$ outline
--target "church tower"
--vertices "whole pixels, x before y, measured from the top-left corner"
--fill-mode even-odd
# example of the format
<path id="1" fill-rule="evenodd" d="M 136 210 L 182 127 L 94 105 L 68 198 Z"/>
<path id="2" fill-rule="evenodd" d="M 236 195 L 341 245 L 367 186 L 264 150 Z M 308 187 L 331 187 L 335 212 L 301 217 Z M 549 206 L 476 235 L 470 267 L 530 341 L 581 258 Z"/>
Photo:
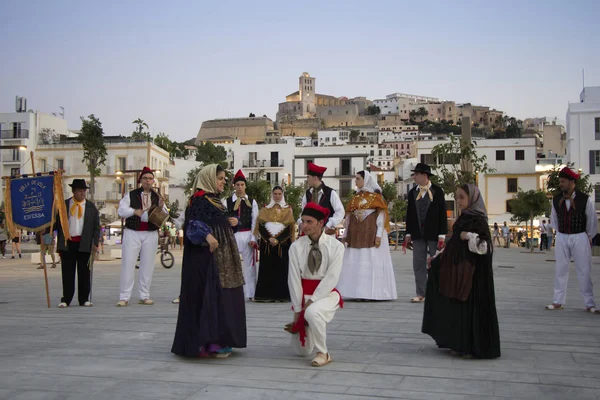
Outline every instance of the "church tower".
<path id="1" fill-rule="evenodd" d="M 315 86 L 315 82 L 316 78 L 310 76 L 310 73 L 304 72 L 299 79 L 299 96 L 302 108 L 302 114 L 304 118 L 307 118 L 316 116 L 316 103 Z"/>

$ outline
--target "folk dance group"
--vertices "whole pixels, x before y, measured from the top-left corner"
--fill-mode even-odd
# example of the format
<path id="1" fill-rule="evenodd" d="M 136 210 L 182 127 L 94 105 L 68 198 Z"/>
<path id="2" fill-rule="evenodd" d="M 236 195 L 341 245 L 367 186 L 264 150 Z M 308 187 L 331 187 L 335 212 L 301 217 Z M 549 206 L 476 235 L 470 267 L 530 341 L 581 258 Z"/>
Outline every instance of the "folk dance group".
<path id="1" fill-rule="evenodd" d="M 197 175 L 193 185 L 194 190 L 183 215 L 175 223 L 185 231 L 182 271 L 178 318 L 172 352 L 180 356 L 226 358 L 236 349 L 247 346 L 245 302 L 290 302 L 294 317 L 284 328 L 291 336 L 291 348 L 300 355 L 307 356 L 317 352 L 310 365 L 318 367 L 333 361 L 326 342 L 327 325 L 343 305 L 343 297 L 359 300 L 393 300 L 397 298 L 395 279 L 388 243 L 389 220 L 387 206 L 381 194 L 381 189 L 368 172 L 361 171 L 356 176 L 356 193 L 345 208 L 336 192 L 322 182 L 325 169 L 309 162 L 307 174 L 308 189 L 302 200 L 301 218 L 295 221 L 291 207 L 286 204 L 283 187 L 274 186 L 270 203 L 260 210 L 255 200 L 246 195 L 246 179 L 240 170 L 234 177 L 235 194 L 226 199 L 220 199 L 226 185 L 225 172 L 219 164 L 207 165 Z M 443 189 L 431 182 L 431 167 L 419 163 L 413 171 L 417 185 L 408 193 L 407 234 L 403 249 L 412 248 L 416 293 L 411 302 L 424 304 L 422 332 L 430 335 L 440 348 L 450 349 L 452 354 L 465 357 L 500 358 L 500 344 L 492 266 L 493 245 L 484 202 L 477 186 L 469 184 L 460 187 L 454 195 L 460 212 L 449 234 Z M 558 227 L 556 246 L 557 257 L 554 301 L 547 310 L 563 309 L 570 258 L 574 256 L 581 290 L 587 311 L 596 312 L 590 276 L 591 257 L 590 240 L 598 231 L 592 199 L 575 189 L 577 174 L 565 167 L 560 173 L 561 194 L 553 199 L 552 224 Z M 149 222 L 149 214 L 156 206 L 166 211 L 163 200 L 151 189 L 154 177 L 153 171 L 145 167 L 139 178 L 140 188 L 129 192 L 119 204 L 119 215 L 126 219 L 123 246 L 119 307 L 128 306 L 133 288 L 136 259 L 140 257 L 138 282 L 139 304 L 152 305 L 150 290 L 158 238 L 156 225 Z M 79 276 L 79 305 L 90 306 L 88 262 L 99 241 L 98 210 L 85 200 L 86 181 L 75 179 L 72 185 L 73 197 L 67 200 L 71 240 L 65 242 L 58 228 L 59 253 L 62 260 L 64 294 L 59 307 L 68 307 L 74 295 L 75 270 Z M 336 238 L 336 227 L 341 224 L 346 228 L 340 239 Z M 296 223 L 300 236 L 295 239 Z M 257 252 L 261 263 L 257 269 Z"/>

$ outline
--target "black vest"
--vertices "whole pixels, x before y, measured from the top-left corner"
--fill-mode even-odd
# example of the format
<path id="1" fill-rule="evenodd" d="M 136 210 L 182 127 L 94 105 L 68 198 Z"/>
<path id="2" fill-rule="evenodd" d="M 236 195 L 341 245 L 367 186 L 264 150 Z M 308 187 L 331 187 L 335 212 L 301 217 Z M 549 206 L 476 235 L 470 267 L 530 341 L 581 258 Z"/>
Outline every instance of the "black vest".
<path id="1" fill-rule="evenodd" d="M 335 211 L 331 203 L 331 195 L 332 189 L 324 184 L 322 184 L 323 195 L 322 195 L 320 200 L 318 204 L 323 207 L 329 209 L 330 213 L 330 217 L 334 215 Z M 307 202 L 308 203 L 312 201 L 312 193 L 310 189 L 308 189 L 305 194 Z"/>
<path id="2" fill-rule="evenodd" d="M 142 209 L 142 200 L 141 198 L 143 190 L 142 187 L 134 190 L 129 193 L 130 199 L 130 207 L 134 209 Z M 141 218 L 135 215 L 133 215 L 125 220 L 125 228 L 133 230 L 139 230 L 140 226 Z M 152 206 L 158 206 L 159 196 L 153 191 L 151 191 L 151 202 Z M 148 223 L 148 230 L 152 231 L 159 230 L 157 226 L 151 223 Z"/>
<path id="3" fill-rule="evenodd" d="M 227 199 L 227 207 L 229 216 L 234 216 L 239 218 L 239 222 L 237 226 L 237 231 L 246 231 L 252 229 L 252 208 L 253 200 L 249 195 L 248 197 L 251 207 L 247 206 L 245 201 L 241 200 L 239 209 L 236 211 L 234 211 L 235 202 L 233 200 L 233 196 Z"/>
<path id="4" fill-rule="evenodd" d="M 576 205 L 571 204 L 569 210 L 566 209 L 566 201 L 564 201 L 561 206 L 560 202 L 563 197 L 562 193 L 553 198 L 553 204 L 557 214 L 558 226 L 558 232 L 565 234 L 574 234 L 586 232 L 587 217 L 586 212 L 587 203 L 589 196 L 577 190 L 574 202 Z"/>
<path id="5" fill-rule="evenodd" d="M 416 207 L 418 214 L 419 227 L 422 234 L 424 234 L 425 228 L 425 224 L 427 217 L 428 210 L 431 203 L 430 198 L 426 192 L 421 199 L 417 200 L 415 196 Z M 418 188 L 415 192 L 415 195 L 418 197 L 419 191 Z"/>

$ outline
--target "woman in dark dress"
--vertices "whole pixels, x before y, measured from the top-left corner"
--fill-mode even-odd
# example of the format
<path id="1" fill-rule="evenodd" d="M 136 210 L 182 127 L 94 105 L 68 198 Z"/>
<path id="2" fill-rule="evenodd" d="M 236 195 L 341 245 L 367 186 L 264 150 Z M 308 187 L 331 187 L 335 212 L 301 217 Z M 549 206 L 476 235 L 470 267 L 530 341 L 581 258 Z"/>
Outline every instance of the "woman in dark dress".
<path id="1" fill-rule="evenodd" d="M 461 214 L 454 224 L 452 235 L 443 251 L 428 261 L 430 266 L 427 285 L 422 332 L 430 335 L 436 342 L 439 348 L 451 348 L 451 354 L 468 358 L 472 357 L 490 359 L 500 357 L 500 343 L 498 321 L 496 310 L 492 264 L 493 247 L 487 220 L 487 213 L 479 190 L 475 185 L 465 184 L 458 189 L 455 196 Z"/>
<path id="2" fill-rule="evenodd" d="M 275 186 L 272 191 L 272 201 L 259 212 L 254 235 L 260 238 L 260 265 L 255 297 L 256 302 L 290 301 L 288 281 L 289 248 L 294 239 L 295 229 L 295 223 L 292 208 L 285 203 L 283 189 L 279 186 Z"/>
<path id="3" fill-rule="evenodd" d="M 233 347 L 246 348 L 246 326 L 245 305 L 243 289 L 244 282 L 239 253 L 231 226 L 235 226 L 238 221 L 234 218 L 227 218 L 226 211 L 219 198 L 219 194 L 223 192 L 225 184 L 225 172 L 220 166 L 213 164 L 204 167 L 197 176 L 194 185 L 196 192 L 192 197 L 186 211 L 184 228 L 185 237 L 179 310 L 174 342 L 171 351 L 179 356 L 198 357 L 210 356 L 224 358 L 230 355 Z"/>

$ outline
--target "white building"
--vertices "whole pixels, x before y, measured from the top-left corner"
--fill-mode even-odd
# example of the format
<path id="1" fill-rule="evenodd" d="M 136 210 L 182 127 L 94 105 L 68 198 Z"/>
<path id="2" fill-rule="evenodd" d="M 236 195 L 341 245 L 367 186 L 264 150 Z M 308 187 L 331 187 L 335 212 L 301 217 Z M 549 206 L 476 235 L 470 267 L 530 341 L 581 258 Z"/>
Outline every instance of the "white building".
<path id="1" fill-rule="evenodd" d="M 399 114 L 401 118 L 407 120 L 409 119 L 410 105 L 410 99 L 405 97 L 400 96 L 400 94 L 391 94 L 386 96 L 386 99 L 378 99 L 373 101 L 373 105 L 374 105 L 380 108 L 380 114 Z"/>
<path id="2" fill-rule="evenodd" d="M 502 222 L 511 218 L 509 202 L 521 187 L 524 191 L 544 189 L 544 174 L 537 166 L 536 142 L 535 138 L 521 138 L 519 139 L 477 139 L 476 151 L 478 156 L 485 156 L 488 166 L 496 171 L 486 174 L 478 173 L 478 185 L 487 208 L 489 218 L 491 222 Z M 436 140 L 419 142 L 416 150 L 417 158 L 405 160 L 406 167 L 402 167 L 402 173 L 403 193 L 405 193 L 406 186 L 414 184 L 409 172 L 416 165 L 415 161 L 421 162 L 431 165 L 436 163 L 431 153 L 434 146 L 445 142 Z M 454 197 L 447 193 L 446 197 L 448 210 L 454 210 Z"/>
<path id="3" fill-rule="evenodd" d="M 238 139 L 231 144 L 225 144 L 221 145 L 227 150 L 227 160 L 230 165 L 230 169 L 235 173 L 240 168 L 249 181 L 258 179 L 261 172 L 265 173 L 264 177 L 272 186 L 292 183 L 293 164 L 294 154 L 296 147 L 295 140 L 289 140 L 282 138 L 279 143 L 251 144 L 241 144 Z"/>
<path id="4" fill-rule="evenodd" d="M 186 158 L 176 158 L 174 159 L 170 168 L 170 172 L 171 178 L 169 182 L 169 201 L 172 203 L 178 200 L 179 204 L 179 212 L 184 209 L 190 194 L 185 195 L 185 187 L 187 183 L 188 176 L 188 172 L 193 170 L 202 164 L 196 160 L 196 153 L 195 151 Z"/>
<path id="5" fill-rule="evenodd" d="M 369 152 L 365 145 L 353 145 L 330 147 L 296 147 L 292 171 L 292 178 L 295 185 L 305 185 L 307 177 L 307 164 L 311 162 L 327 168 L 323 178 L 326 185 L 331 187 L 339 193 L 340 197 L 346 197 L 355 186 L 354 181 L 356 173 L 365 169 L 367 159 Z"/>
<path id="6" fill-rule="evenodd" d="M 96 184 L 94 198 L 96 204 L 101 213 L 110 219 L 117 220 L 118 203 L 125 193 L 137 187 L 137 176 L 144 166 L 160 171 L 155 174 L 155 190 L 163 196 L 165 200 L 169 200 L 169 182 L 172 164 L 166 151 L 152 143 L 144 141 L 132 141 L 128 138 L 105 136 L 105 142 L 107 150 L 106 165 L 101 166 L 101 175 L 95 178 Z M 48 144 L 38 143 L 36 150 L 36 171 L 43 172 L 59 169 L 64 169 L 64 189 L 66 198 L 72 192 L 68 185 L 75 178 L 84 179 L 89 183 L 90 177 L 85 164 L 82 160 L 83 146 L 74 138 L 64 139 L 56 143 Z"/>
<path id="7" fill-rule="evenodd" d="M 24 112 L 0 113 L 0 130 L 1 134 L 0 145 L 5 146 L 22 146 L 22 150 L 18 148 L 0 150 L 0 176 L 12 176 L 22 174 L 30 174 L 32 170 L 32 163 L 26 161 L 30 159 L 30 152 L 34 150 L 34 157 L 39 157 L 35 152 L 38 142 L 44 139 L 57 140 L 60 135 L 70 135 L 66 120 L 40 112 L 31 110 Z M 36 172 L 48 170 L 41 160 L 36 167 Z M 4 180 L 1 181 L 0 198 L 4 199 Z"/>
<path id="8" fill-rule="evenodd" d="M 345 145 L 349 142 L 350 138 L 350 130 L 328 130 L 326 131 L 318 131 L 318 140 L 319 146 L 332 146 Z"/>
<path id="9" fill-rule="evenodd" d="M 567 112 L 567 155 L 569 162 L 574 163 L 574 167 L 581 170 L 585 173 L 590 174 L 590 182 L 594 185 L 595 195 L 596 209 L 600 209 L 600 87 L 585 87 L 581 93 L 579 103 L 570 103 Z"/>

